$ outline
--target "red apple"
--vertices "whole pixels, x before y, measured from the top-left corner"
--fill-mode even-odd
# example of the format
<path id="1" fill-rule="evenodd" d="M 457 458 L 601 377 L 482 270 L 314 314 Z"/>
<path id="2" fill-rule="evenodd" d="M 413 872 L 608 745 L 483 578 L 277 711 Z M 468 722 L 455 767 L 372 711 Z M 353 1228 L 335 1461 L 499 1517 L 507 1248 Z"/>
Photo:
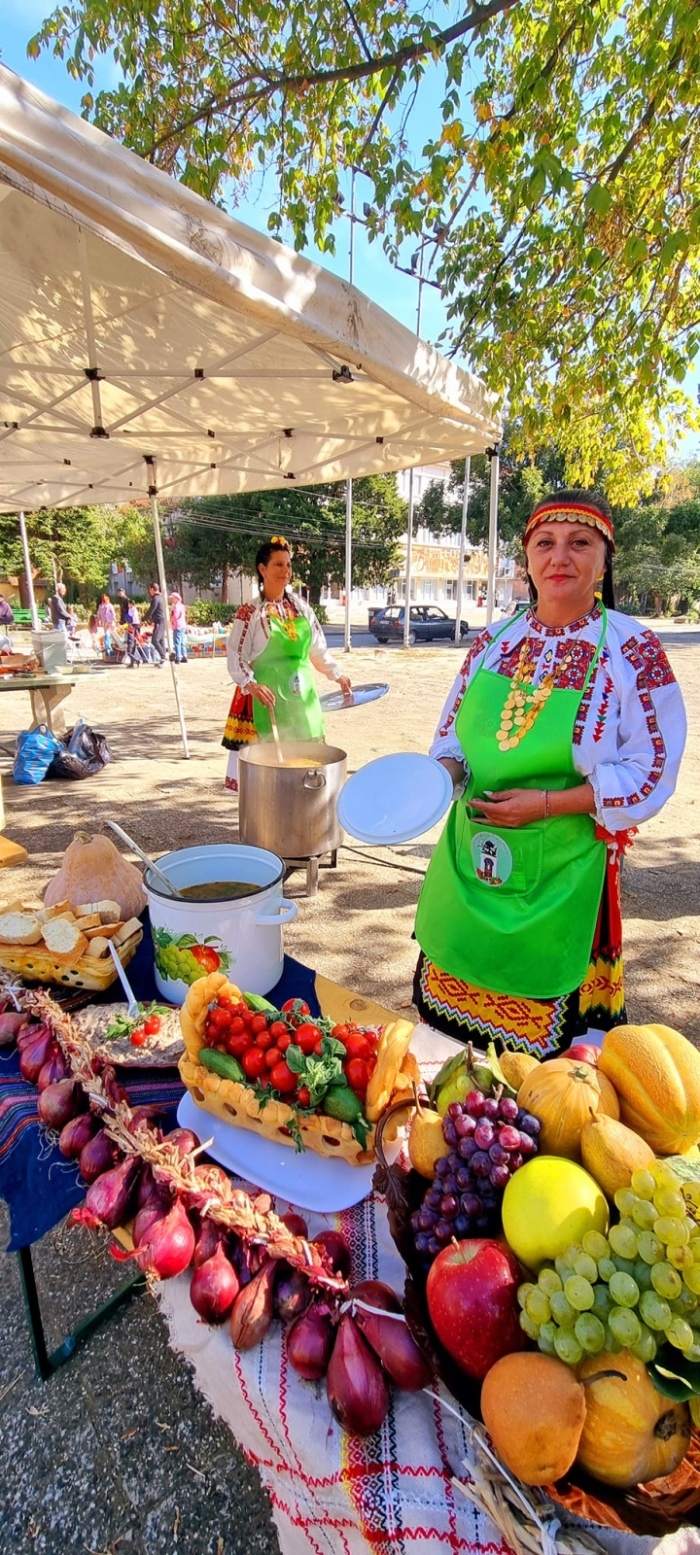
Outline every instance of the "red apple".
<path id="1" fill-rule="evenodd" d="M 480 1382 L 500 1356 L 525 1348 L 525 1335 L 520 1327 L 517 1291 L 521 1278 L 517 1262 L 510 1250 L 492 1239 L 470 1239 L 449 1245 L 439 1253 L 428 1272 L 427 1299 L 431 1321 L 441 1343 L 462 1370 Z"/>
<path id="2" fill-rule="evenodd" d="M 597 1066 L 600 1054 L 600 1048 L 594 1044 L 590 1044 L 581 1042 L 574 1045 L 560 1056 L 562 1056 L 580 1062 L 585 1062 L 595 1067 Z"/>

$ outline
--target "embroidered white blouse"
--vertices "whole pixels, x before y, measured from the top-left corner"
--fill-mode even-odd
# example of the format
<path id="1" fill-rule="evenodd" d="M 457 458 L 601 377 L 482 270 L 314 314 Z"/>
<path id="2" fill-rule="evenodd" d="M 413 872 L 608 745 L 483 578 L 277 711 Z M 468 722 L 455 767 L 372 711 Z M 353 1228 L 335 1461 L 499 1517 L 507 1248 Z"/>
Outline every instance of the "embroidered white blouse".
<path id="1" fill-rule="evenodd" d="M 269 614 L 292 614 L 303 615 L 311 625 L 312 638 L 310 661 L 320 673 L 335 681 L 340 680 L 341 672 L 329 652 L 324 634 L 312 608 L 299 596 L 288 590 L 281 610 L 277 602 L 262 600 L 243 605 L 236 613 L 227 642 L 227 662 L 232 681 L 245 690 L 255 678 L 253 664 L 268 644 L 270 633 Z"/>
<path id="2" fill-rule="evenodd" d="M 619 832 L 640 824 L 658 813 L 674 791 L 686 737 L 686 716 L 681 692 L 658 637 L 634 619 L 617 611 L 608 611 L 607 635 L 595 670 L 582 699 L 573 732 L 573 761 L 578 772 L 593 785 L 596 821 L 610 832 Z M 543 627 L 530 608 L 503 631 L 500 621 L 477 636 L 448 696 L 430 752 L 433 758 L 450 757 L 468 763 L 468 750 L 463 750 L 455 732 L 455 719 L 467 686 L 481 666 L 510 678 L 515 672 L 524 637 L 529 636 L 535 684 L 567 655 L 571 660 L 557 686 L 581 690 L 601 636 L 603 616 L 598 604 L 590 614 L 563 628 Z"/>

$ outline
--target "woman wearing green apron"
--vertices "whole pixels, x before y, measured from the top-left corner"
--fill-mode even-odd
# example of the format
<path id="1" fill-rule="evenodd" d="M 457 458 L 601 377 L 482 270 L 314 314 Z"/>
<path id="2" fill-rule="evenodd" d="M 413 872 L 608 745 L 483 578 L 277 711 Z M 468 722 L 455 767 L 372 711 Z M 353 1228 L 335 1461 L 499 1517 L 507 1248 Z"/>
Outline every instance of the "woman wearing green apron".
<path id="1" fill-rule="evenodd" d="M 282 741 L 323 740 L 324 732 L 323 716 L 311 666 L 338 684 L 343 692 L 350 692 L 351 680 L 342 675 L 328 651 L 324 635 L 312 608 L 290 590 L 292 568 L 290 547 L 282 535 L 260 546 L 255 561 L 261 600 L 243 606 L 236 614 L 226 649 L 229 671 L 236 687 L 222 742 L 230 752 L 225 783 L 227 790 L 238 792 L 238 750 L 257 738 L 270 739 L 272 709 Z"/>
<path id="2" fill-rule="evenodd" d="M 447 701 L 431 754 L 448 766 L 458 794 L 424 880 L 415 932 L 421 949 L 415 980 L 414 999 L 425 1021 L 459 1039 L 484 1045 L 493 1038 L 539 1058 L 565 1048 L 589 1029 L 604 1031 L 625 1020 L 618 861 L 633 829 L 658 812 L 674 790 L 685 739 L 685 716 L 681 695 L 658 638 L 635 621 L 613 609 L 611 561 L 615 542 L 610 507 L 597 493 L 561 491 L 537 505 L 525 529 L 524 542 L 532 600 L 530 608 L 478 636 Z"/>

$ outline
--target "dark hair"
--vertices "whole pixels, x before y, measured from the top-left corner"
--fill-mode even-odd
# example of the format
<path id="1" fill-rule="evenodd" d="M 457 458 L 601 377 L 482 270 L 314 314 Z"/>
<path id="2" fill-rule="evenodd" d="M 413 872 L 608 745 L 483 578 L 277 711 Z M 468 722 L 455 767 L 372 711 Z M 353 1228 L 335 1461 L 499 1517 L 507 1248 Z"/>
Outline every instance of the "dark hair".
<path id="1" fill-rule="evenodd" d="M 260 594 L 264 592 L 264 581 L 259 571 L 260 566 L 267 566 L 273 554 L 277 552 L 285 552 L 291 556 L 289 544 L 278 541 L 266 541 L 258 549 L 255 556 L 255 568 Z"/>
<path id="2" fill-rule="evenodd" d="M 573 488 L 557 490 L 550 495 L 565 503 L 586 503 L 590 506 L 595 506 L 612 525 L 613 521 L 612 509 L 606 497 L 600 491 Z M 615 609 L 613 569 L 613 549 L 611 543 L 599 530 L 605 546 L 605 560 L 602 587 L 600 592 L 603 604 L 609 609 Z M 526 575 L 532 604 L 536 603 L 537 595 L 534 583 L 526 566 Z"/>

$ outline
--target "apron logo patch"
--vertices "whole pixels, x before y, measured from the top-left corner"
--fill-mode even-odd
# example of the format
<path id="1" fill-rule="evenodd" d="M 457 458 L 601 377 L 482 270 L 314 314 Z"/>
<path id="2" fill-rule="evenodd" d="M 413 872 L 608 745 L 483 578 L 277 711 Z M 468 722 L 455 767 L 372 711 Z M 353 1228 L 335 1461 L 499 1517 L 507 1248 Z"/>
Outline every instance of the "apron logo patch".
<path id="1" fill-rule="evenodd" d="M 289 679 L 289 687 L 290 693 L 294 696 L 300 696 L 302 693 L 302 680 L 299 672 L 294 672 Z"/>
<path id="2" fill-rule="evenodd" d="M 477 878 L 487 885 L 497 887 L 503 885 L 511 875 L 513 867 L 513 858 L 510 848 L 500 836 L 489 832 L 483 832 L 474 837 L 471 844 L 472 859 Z"/>

